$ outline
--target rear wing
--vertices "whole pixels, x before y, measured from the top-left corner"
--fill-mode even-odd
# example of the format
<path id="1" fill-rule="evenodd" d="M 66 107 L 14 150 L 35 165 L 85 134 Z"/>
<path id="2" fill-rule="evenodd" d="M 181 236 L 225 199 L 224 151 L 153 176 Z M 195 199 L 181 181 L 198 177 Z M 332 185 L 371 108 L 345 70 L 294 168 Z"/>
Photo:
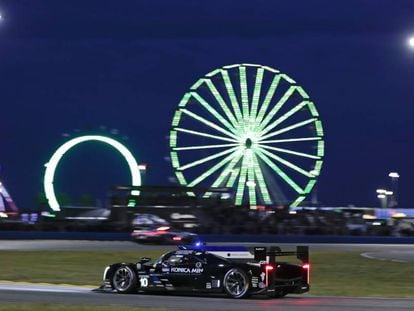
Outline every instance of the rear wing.
<path id="1" fill-rule="evenodd" d="M 278 247 L 270 247 L 269 249 L 266 247 L 254 247 L 254 257 L 255 261 L 262 263 L 276 263 L 276 257 L 283 256 L 296 256 L 297 259 L 301 260 L 303 264 L 309 263 L 309 246 L 297 246 L 295 251 L 283 251 Z"/>

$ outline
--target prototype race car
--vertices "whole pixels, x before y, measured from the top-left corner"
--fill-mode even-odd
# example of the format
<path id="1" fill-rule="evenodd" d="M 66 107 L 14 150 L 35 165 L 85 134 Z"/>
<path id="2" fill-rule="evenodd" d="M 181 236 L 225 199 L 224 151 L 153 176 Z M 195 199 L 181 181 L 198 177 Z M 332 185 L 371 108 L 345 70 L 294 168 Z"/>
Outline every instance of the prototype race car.
<path id="1" fill-rule="evenodd" d="M 178 250 L 167 252 L 152 264 L 150 258 L 143 257 L 136 263 L 117 263 L 106 267 L 103 277 L 103 283 L 100 289 L 104 291 L 114 291 L 120 293 L 161 292 L 190 292 L 225 293 L 232 298 L 242 298 L 250 295 L 265 294 L 274 298 L 279 298 L 291 293 L 303 293 L 309 291 L 309 277 L 310 273 L 309 256 L 309 250 L 307 246 L 297 246 L 296 251 L 288 252 L 283 252 L 277 247 L 256 247 L 253 255 L 244 247 L 194 247 L 180 246 Z M 278 256 L 295 256 L 301 260 L 302 264 L 292 264 L 280 261 Z"/>
<path id="2" fill-rule="evenodd" d="M 140 243 L 163 244 L 191 244 L 197 239 L 197 235 L 193 233 L 182 231 L 174 231 L 168 226 L 163 226 L 155 228 L 148 228 L 134 229 L 131 235 L 133 241 Z"/>

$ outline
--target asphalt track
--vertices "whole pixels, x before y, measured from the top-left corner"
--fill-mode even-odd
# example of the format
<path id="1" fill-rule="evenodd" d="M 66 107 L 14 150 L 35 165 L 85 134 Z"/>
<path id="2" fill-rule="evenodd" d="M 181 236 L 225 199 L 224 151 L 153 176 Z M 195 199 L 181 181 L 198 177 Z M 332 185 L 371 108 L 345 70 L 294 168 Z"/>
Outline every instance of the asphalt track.
<path id="1" fill-rule="evenodd" d="M 95 241 L 63 240 L 0 240 L 0 250 L 72 250 L 81 251 L 98 250 L 121 251 L 135 251 L 156 249 L 175 249 L 175 246 L 143 245 L 126 241 Z M 394 261 L 399 262 L 414 262 L 414 246 L 407 244 L 306 244 L 310 246 L 311 251 L 359 251 L 365 257 L 373 259 Z M 294 249 L 295 245 L 291 244 L 278 244 L 284 249 Z M 237 243 L 240 245 L 253 246 L 262 245 L 259 243 Z M 229 244 L 234 245 L 235 243 L 214 243 L 214 245 L 222 245 Z"/>
<path id="2" fill-rule="evenodd" d="M 171 295 L 125 295 L 94 292 L 87 288 L 71 286 L 26 285 L 12 284 L 0 284 L 0 301 L 4 303 L 8 302 L 15 303 L 46 303 L 109 306 L 107 305 L 142 307 L 158 307 L 163 308 L 167 306 L 169 310 L 188 310 L 207 311 L 218 310 L 222 311 L 267 310 L 285 310 L 289 311 L 304 310 L 330 310 L 334 311 L 345 310 L 413 310 L 414 304 L 414 299 L 355 298 L 339 297 L 320 297 L 304 295 L 298 296 L 294 295 L 279 299 L 270 299 L 266 297 L 257 297 L 239 300 L 228 298 L 224 296 L 207 296 L 197 295 L 193 296 Z"/>
<path id="3" fill-rule="evenodd" d="M 90 288 L 71 286 L 7 283 L 0 283 L 0 302 L 73 304 L 96 305 L 122 305 L 136 307 L 154 307 L 167 308 L 173 310 L 191 310 L 204 311 L 218 310 L 222 311 L 231 310 L 240 311 L 249 310 L 285 310 L 289 311 L 304 310 L 312 311 L 321 310 L 339 311 L 348 310 L 354 311 L 363 310 L 414 310 L 414 299 L 357 298 L 341 297 L 319 297 L 308 295 L 291 295 L 281 299 L 269 299 L 265 297 L 256 297 L 249 299 L 237 300 L 219 296 L 209 297 L 205 296 L 151 295 L 124 295 L 93 292 Z M 0 244 L 0 250 L 75 250 L 79 251 L 98 250 L 127 251 L 139 251 L 145 249 L 176 248 L 172 246 L 139 245 L 131 242 L 72 241 L 33 240 L 2 240 Z M 414 249 L 413 245 L 347 244 L 310 244 L 311 249 L 317 251 L 359 251 L 363 256 L 374 259 L 400 261 L 414 261 Z M 282 249 L 292 249 L 295 245 L 287 244 L 281 244 Z M 247 246 L 258 245 L 249 243 L 243 243 Z"/>

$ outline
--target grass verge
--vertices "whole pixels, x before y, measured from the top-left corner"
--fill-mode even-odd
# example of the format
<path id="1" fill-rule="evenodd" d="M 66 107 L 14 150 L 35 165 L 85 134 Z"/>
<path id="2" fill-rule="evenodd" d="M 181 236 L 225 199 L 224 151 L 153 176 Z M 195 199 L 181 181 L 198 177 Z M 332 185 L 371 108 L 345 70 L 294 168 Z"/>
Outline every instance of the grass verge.
<path id="1" fill-rule="evenodd" d="M 404 263 L 372 260 L 360 256 L 359 252 L 311 252 L 311 295 L 348 296 L 393 297 L 414 297 L 414 265 L 410 263 Z M 136 262 L 138 258 L 138 252 L 78 251 L 0 251 L 0 280 L 25 282 L 84 285 L 93 285 L 97 287 L 100 285 L 103 271 L 108 264 L 116 262 Z M 156 258 L 164 251 L 141 251 L 139 255 Z"/>

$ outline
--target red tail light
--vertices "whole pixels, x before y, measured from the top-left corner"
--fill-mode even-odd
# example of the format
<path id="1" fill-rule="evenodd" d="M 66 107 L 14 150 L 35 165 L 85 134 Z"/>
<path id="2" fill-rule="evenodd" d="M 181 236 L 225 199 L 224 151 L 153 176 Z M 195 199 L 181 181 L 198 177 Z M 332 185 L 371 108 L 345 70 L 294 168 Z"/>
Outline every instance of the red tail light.
<path id="1" fill-rule="evenodd" d="M 267 288 L 269 285 L 269 273 L 270 273 L 274 270 L 274 266 L 270 265 L 271 264 L 266 264 L 264 268 L 265 268 L 266 278 L 266 282 L 265 284 Z"/>
<path id="2" fill-rule="evenodd" d="M 308 263 L 304 264 L 303 263 L 302 267 L 305 271 L 306 269 L 307 277 L 307 284 L 310 284 L 310 264 Z"/>
<path id="3" fill-rule="evenodd" d="M 176 236 L 172 238 L 174 241 L 180 241 L 183 239 L 181 237 L 177 236 Z"/>

